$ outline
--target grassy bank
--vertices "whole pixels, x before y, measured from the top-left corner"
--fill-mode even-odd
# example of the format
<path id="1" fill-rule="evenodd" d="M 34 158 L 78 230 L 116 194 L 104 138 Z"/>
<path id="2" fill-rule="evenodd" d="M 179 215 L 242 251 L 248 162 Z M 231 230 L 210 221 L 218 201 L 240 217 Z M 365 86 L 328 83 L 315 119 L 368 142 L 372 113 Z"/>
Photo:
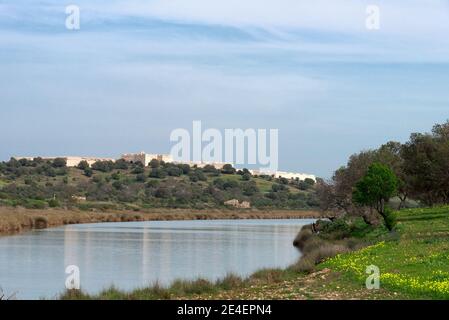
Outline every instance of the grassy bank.
<path id="1" fill-rule="evenodd" d="M 328 268 L 346 274 L 353 282 L 364 282 L 366 278 L 366 266 L 373 265 L 379 267 L 381 286 L 386 290 L 408 295 L 415 298 L 449 299 L 449 207 L 440 207 L 442 208 L 405 210 L 400 212 L 398 230 L 400 237 L 397 241 L 384 241 L 354 253 L 338 256 L 322 264 L 319 268 Z"/>
<path id="2" fill-rule="evenodd" d="M 100 211 L 67 210 L 61 209 L 32 209 L 5 207 L 0 207 L 0 235 L 5 235 L 18 233 L 35 229 L 39 229 L 71 224 L 110 222 L 147 221 L 168 220 L 205 220 L 228 219 L 283 219 L 306 218 L 318 218 L 321 216 L 319 212 L 302 210 L 259 210 L 253 209 L 249 210 L 213 209 L 204 210 L 182 209 L 166 209 L 166 208 L 135 211 L 114 210 Z"/>
<path id="3" fill-rule="evenodd" d="M 343 253 L 319 263 L 314 270 L 308 273 L 298 271 L 297 265 L 284 270 L 263 270 L 246 279 L 230 276 L 214 283 L 205 280 L 189 281 L 177 281 L 167 288 L 156 286 L 125 292 L 112 288 L 95 295 L 89 295 L 82 293 L 67 293 L 61 298 L 72 299 L 235 299 L 449 299 L 449 206 L 440 208 L 404 210 L 398 213 L 398 223 L 397 230 L 394 234 L 387 233 L 381 228 L 354 226 L 351 232 L 351 238 L 359 238 L 361 242 L 366 241 L 367 247 L 356 251 Z M 380 268 L 380 290 L 368 290 L 365 285 L 366 277 L 366 267 L 374 265 Z"/>

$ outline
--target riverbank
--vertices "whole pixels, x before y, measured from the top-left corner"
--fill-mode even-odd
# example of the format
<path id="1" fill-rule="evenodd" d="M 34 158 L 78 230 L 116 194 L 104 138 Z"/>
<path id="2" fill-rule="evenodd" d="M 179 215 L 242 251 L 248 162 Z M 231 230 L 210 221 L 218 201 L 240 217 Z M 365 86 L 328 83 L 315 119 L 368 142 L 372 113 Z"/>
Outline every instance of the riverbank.
<path id="1" fill-rule="evenodd" d="M 214 283 L 205 280 L 189 281 L 177 281 L 168 288 L 162 288 L 158 286 L 149 287 L 127 292 L 112 288 L 105 290 L 97 295 L 90 295 L 78 292 L 67 293 L 60 298 L 67 299 L 390 299 L 449 299 L 449 226 L 449 206 L 439 208 L 403 210 L 399 212 L 397 230 L 386 238 L 380 233 L 377 243 L 359 250 L 338 255 L 321 263 L 310 273 L 300 272 L 293 266 L 284 270 L 262 270 L 245 279 L 231 275 Z M 366 288 L 366 268 L 371 265 L 378 266 L 380 273 L 380 288 L 371 290 Z M 372 231 L 370 241 L 374 240 Z"/>
<path id="2" fill-rule="evenodd" d="M 170 209 L 164 208 L 141 211 L 126 211 L 108 210 L 107 212 L 99 211 L 66 210 L 62 209 L 32 209 L 5 207 L 0 207 L 0 236 L 15 234 L 28 231 L 35 229 L 40 229 L 72 224 L 115 222 L 177 220 L 207 220 L 230 219 L 291 219 L 314 218 L 323 218 L 322 214 L 317 211 L 283 210 L 258 210 L 254 209 L 246 210 L 216 209 L 203 210 L 181 209 Z"/>

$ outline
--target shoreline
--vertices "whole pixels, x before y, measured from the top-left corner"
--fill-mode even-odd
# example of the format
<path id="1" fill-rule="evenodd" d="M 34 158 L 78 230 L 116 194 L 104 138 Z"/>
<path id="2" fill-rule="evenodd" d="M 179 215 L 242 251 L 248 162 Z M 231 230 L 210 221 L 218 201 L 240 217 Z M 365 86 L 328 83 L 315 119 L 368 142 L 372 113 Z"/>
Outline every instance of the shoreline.
<path id="1" fill-rule="evenodd" d="M 86 211 L 70 209 L 31 209 L 7 207 L 0 207 L 0 237 L 17 234 L 38 229 L 42 229 L 74 224 L 113 222 L 154 221 L 195 220 L 246 219 L 317 219 L 326 217 L 321 212 L 310 210 L 296 210 L 274 209 L 259 210 L 255 209 L 246 210 L 216 209 L 203 210 L 185 209 L 158 208 L 139 211 L 111 210 L 105 211 Z"/>

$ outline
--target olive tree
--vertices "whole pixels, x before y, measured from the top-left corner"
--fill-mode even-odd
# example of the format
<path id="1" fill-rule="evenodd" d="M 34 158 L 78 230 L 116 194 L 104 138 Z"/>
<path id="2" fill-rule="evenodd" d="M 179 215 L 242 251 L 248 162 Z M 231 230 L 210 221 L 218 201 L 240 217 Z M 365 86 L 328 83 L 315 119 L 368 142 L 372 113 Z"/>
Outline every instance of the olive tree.
<path id="1" fill-rule="evenodd" d="M 395 223 L 392 211 L 388 206 L 388 202 L 390 198 L 396 195 L 398 186 L 398 180 L 393 171 L 386 165 L 379 163 L 373 163 L 368 169 L 367 173 L 356 183 L 352 198 L 353 198 L 353 202 L 359 205 L 366 206 L 376 210 L 383 218 L 386 226 L 389 230 L 393 229 Z"/>

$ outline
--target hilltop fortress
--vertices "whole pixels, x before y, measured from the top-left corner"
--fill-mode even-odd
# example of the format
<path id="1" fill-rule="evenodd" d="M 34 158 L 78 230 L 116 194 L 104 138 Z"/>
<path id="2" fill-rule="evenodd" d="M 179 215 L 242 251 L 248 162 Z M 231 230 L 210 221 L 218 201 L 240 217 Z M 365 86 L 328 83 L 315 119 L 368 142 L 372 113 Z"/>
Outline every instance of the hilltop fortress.
<path id="1" fill-rule="evenodd" d="M 173 157 L 169 154 L 150 154 L 143 152 L 138 153 L 131 153 L 123 154 L 119 159 L 122 159 L 132 163 L 142 163 L 144 166 L 148 166 L 152 159 L 169 163 L 182 164 L 187 164 L 191 166 L 195 166 L 202 168 L 208 165 L 214 166 L 217 169 L 222 169 L 226 163 L 218 162 L 190 161 L 185 161 L 181 162 L 173 160 Z M 277 178 L 297 179 L 301 180 L 310 179 L 316 181 L 316 176 L 311 174 L 300 173 L 280 171 L 271 172 L 258 170 L 249 170 L 252 175 L 271 175 Z M 41 157 L 45 160 L 53 160 L 57 158 L 61 158 L 66 160 L 66 165 L 69 167 L 74 167 L 78 166 L 80 162 L 85 161 L 90 165 L 98 161 L 110 161 L 115 162 L 117 159 L 112 158 L 92 157 L 70 156 L 61 156 L 59 157 Z M 31 157 L 13 157 L 16 159 L 23 159 L 32 160 L 36 157 Z"/>

